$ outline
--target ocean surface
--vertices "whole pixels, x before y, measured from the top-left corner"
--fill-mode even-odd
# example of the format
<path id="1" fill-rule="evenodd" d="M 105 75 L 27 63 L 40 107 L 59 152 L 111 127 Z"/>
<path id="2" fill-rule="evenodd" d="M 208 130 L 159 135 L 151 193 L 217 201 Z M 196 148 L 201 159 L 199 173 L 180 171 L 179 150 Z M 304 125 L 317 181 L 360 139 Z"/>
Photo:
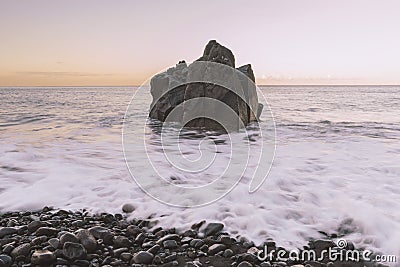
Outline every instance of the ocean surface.
<path id="1" fill-rule="evenodd" d="M 321 231 L 329 234 L 338 233 L 359 246 L 384 253 L 400 255 L 400 87 L 383 86 L 357 87 L 328 87 L 315 86 L 311 87 L 261 87 L 273 113 L 276 127 L 276 154 L 269 176 L 257 192 L 248 193 L 249 177 L 244 176 L 237 186 L 223 198 L 209 205 L 197 208 L 177 208 L 160 203 L 143 192 L 131 177 L 125 161 L 122 143 L 122 125 L 125 113 L 136 88 L 111 87 L 45 88 L 0 88 L 0 211 L 33 210 L 48 206 L 74 210 L 86 208 L 94 212 L 121 212 L 122 204 L 131 203 L 136 209 L 131 216 L 138 218 L 154 218 L 163 226 L 185 229 L 202 220 L 223 222 L 227 230 L 235 236 L 242 236 L 260 243 L 273 238 L 279 245 L 289 248 L 301 247 L 313 238 L 325 238 Z M 152 142 L 147 155 L 139 155 L 134 160 L 140 162 L 156 157 L 158 171 L 175 181 L 197 184 L 208 182 L 208 175 L 177 174 L 163 160 L 158 142 Z M 225 138 L 222 134 L 218 152 L 219 156 L 213 173 L 224 169 L 223 165 L 229 163 L 229 149 L 223 145 Z M 141 101 L 134 102 L 138 117 L 146 115 L 151 99 L 148 93 Z M 196 155 L 199 146 L 188 139 L 184 148 L 188 155 Z M 241 132 L 233 135 L 235 147 L 249 142 Z M 148 175 L 147 169 L 131 170 L 134 175 Z M 143 125 L 137 125 L 138 137 L 143 131 Z M 255 168 L 258 163 L 249 161 L 249 168 Z M 260 143 L 257 138 L 252 145 Z M 149 131 L 152 136 L 158 133 Z"/>

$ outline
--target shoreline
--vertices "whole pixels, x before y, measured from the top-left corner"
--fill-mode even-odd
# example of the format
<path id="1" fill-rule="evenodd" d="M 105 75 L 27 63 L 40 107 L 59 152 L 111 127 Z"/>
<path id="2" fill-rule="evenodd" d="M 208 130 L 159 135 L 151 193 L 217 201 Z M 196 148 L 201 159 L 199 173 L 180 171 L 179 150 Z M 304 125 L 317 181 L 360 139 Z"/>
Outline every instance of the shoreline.
<path id="1" fill-rule="evenodd" d="M 314 240 L 302 247 L 304 251 L 313 251 L 318 258 L 307 258 L 289 259 L 290 252 L 281 247 L 277 247 L 273 241 L 269 241 L 258 247 L 251 241 L 244 239 L 237 240 L 223 231 L 224 225 L 220 223 L 207 223 L 203 221 L 193 225 L 190 229 L 178 233 L 175 228 L 165 229 L 156 226 L 157 222 L 151 220 L 127 220 L 126 215 L 105 213 L 97 214 L 92 214 L 84 210 L 80 211 L 69 211 L 45 207 L 39 211 L 8 212 L 0 214 L 0 267 L 21 266 L 140 266 L 235 266 L 243 267 L 250 266 L 266 267 L 270 266 L 283 267 L 288 266 L 333 267 L 386 266 L 372 262 L 354 261 L 332 261 L 326 257 L 320 257 L 323 250 L 338 248 L 331 238 Z M 338 250 L 343 252 L 356 250 L 350 242 Z M 264 255 L 265 260 L 259 260 Z M 266 257 L 264 252 L 269 252 Z"/>

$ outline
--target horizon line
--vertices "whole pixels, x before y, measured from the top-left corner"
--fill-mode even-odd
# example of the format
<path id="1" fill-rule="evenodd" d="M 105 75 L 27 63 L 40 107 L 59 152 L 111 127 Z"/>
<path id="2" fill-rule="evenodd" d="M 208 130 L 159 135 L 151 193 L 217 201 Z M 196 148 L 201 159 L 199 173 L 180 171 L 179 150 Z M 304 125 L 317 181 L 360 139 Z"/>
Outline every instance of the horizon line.
<path id="1" fill-rule="evenodd" d="M 256 86 L 265 87 L 267 86 L 272 87 L 280 87 L 299 86 L 332 86 L 330 87 L 337 86 L 400 86 L 400 84 L 256 84 Z M 16 85 L 8 86 L 4 86 L 0 85 L 0 88 L 6 88 L 27 87 L 139 87 L 143 85 L 26 85 L 20 86 Z"/>

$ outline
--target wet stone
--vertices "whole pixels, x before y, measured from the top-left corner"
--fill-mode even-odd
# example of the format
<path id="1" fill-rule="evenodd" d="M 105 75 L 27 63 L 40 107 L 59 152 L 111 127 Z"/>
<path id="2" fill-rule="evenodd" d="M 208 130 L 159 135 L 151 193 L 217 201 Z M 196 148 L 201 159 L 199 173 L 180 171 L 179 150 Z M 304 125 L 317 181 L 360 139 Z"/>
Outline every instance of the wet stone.
<path id="1" fill-rule="evenodd" d="M 34 252 L 31 257 L 31 263 L 35 265 L 44 266 L 50 266 L 55 262 L 56 258 L 54 254 L 50 251 L 46 250 L 40 250 Z"/>
<path id="2" fill-rule="evenodd" d="M 126 262 L 129 262 L 131 260 L 132 256 L 132 255 L 131 253 L 123 252 L 125 253 L 121 253 L 120 258 L 122 260 Z"/>
<path id="3" fill-rule="evenodd" d="M 210 255 L 214 255 L 221 251 L 225 250 L 226 246 L 222 244 L 215 244 L 209 247 L 208 252 Z"/>
<path id="4" fill-rule="evenodd" d="M 0 227 L 0 238 L 4 238 L 3 237 L 17 233 L 17 229 L 13 227 Z"/>
<path id="5" fill-rule="evenodd" d="M 51 246 L 55 249 L 57 249 L 60 243 L 59 239 L 55 238 L 52 238 L 48 240 L 48 242 L 50 245 Z"/>
<path id="6" fill-rule="evenodd" d="M 206 237 L 208 236 L 212 236 L 218 234 L 224 227 L 225 226 L 221 223 L 211 223 L 207 225 L 203 232 Z"/>
<path id="7" fill-rule="evenodd" d="M 178 245 L 176 241 L 174 240 L 167 240 L 163 242 L 163 247 L 167 249 L 173 249 L 178 247 Z"/>
<path id="8" fill-rule="evenodd" d="M 41 227 L 36 230 L 36 235 L 38 236 L 43 235 L 49 237 L 55 236 L 55 235 L 60 231 L 55 228 L 49 227 Z"/>
<path id="9" fill-rule="evenodd" d="M 1 260 L 4 264 L 4 266 L 11 266 L 12 262 L 12 258 L 10 256 L 3 254 L 1 254 L 0 257 L 0 262 Z"/>
<path id="10" fill-rule="evenodd" d="M 135 209 L 135 207 L 131 204 L 127 204 L 129 203 L 125 204 L 122 206 L 122 211 L 125 213 L 132 213 Z"/>
<path id="11" fill-rule="evenodd" d="M 60 243 L 62 247 L 66 242 L 76 243 L 79 243 L 79 239 L 77 238 L 75 234 L 67 232 L 67 233 L 62 234 L 60 237 Z"/>
<path id="12" fill-rule="evenodd" d="M 76 236 L 79 240 L 79 241 L 85 248 L 88 252 L 92 252 L 96 250 L 97 246 L 97 242 L 96 240 L 90 232 L 89 230 L 85 229 L 81 229 L 76 232 Z"/>
<path id="13" fill-rule="evenodd" d="M 123 236 L 118 236 L 114 237 L 114 247 L 117 248 L 125 247 L 129 247 L 131 246 L 131 242 L 127 237 Z"/>
<path id="14" fill-rule="evenodd" d="M 87 254 L 86 250 L 83 246 L 82 244 L 74 243 L 70 242 L 66 242 L 63 247 L 63 255 L 67 258 L 73 260 L 77 259 L 81 259 L 85 258 Z"/>
<path id="15" fill-rule="evenodd" d="M 163 241 L 171 240 L 178 241 L 180 240 L 180 236 L 176 234 L 168 234 L 164 236 L 157 241 L 157 244 L 161 244 L 165 242 Z"/>
<path id="16" fill-rule="evenodd" d="M 31 246 L 29 243 L 25 243 L 16 247 L 11 251 L 11 255 L 13 258 L 17 258 L 19 256 L 27 256 L 29 254 Z"/>
<path id="17" fill-rule="evenodd" d="M 154 255 L 146 251 L 141 251 L 137 253 L 133 256 L 133 261 L 134 263 L 145 264 L 151 264 L 154 258 Z"/>

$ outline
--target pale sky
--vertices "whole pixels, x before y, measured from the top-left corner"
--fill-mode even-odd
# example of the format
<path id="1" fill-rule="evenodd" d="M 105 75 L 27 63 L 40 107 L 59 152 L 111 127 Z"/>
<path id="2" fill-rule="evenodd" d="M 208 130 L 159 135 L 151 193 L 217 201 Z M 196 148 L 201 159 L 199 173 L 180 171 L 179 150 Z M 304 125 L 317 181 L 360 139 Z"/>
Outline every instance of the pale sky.
<path id="1" fill-rule="evenodd" d="M 241 1 L 177 0 L 159 1 L 95 0 L 0 0 L 0 86 L 32 86 L 139 85 L 156 73 L 175 64 L 182 59 L 191 62 L 200 56 L 206 43 L 211 39 L 215 39 L 232 50 L 236 58 L 237 66 L 248 63 L 252 64 L 259 84 L 400 84 L 400 0 L 279 0 Z"/>

